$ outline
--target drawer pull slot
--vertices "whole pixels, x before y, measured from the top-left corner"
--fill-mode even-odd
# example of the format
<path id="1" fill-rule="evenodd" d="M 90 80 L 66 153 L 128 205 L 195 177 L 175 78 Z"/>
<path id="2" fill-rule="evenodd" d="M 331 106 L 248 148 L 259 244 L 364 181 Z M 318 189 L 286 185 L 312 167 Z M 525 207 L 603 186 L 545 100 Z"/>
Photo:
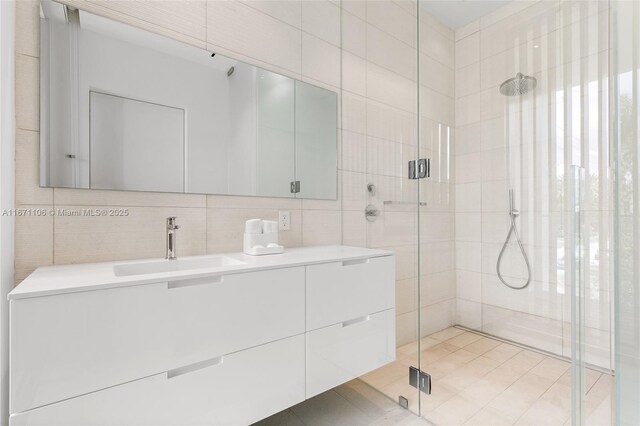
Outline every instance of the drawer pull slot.
<path id="1" fill-rule="evenodd" d="M 366 259 L 359 259 L 344 261 L 342 263 L 343 266 L 348 266 L 362 264 L 366 264 L 370 263 L 370 259 L 368 258 L 364 258 Z"/>
<path id="2" fill-rule="evenodd" d="M 361 317 L 342 322 L 342 327 L 346 327 L 359 323 L 366 322 L 370 320 L 370 315 L 366 315 L 366 316 Z"/>
<path id="3" fill-rule="evenodd" d="M 201 278 L 181 280 L 171 281 L 168 282 L 168 289 L 172 289 L 202 285 L 211 284 L 215 284 L 220 283 L 224 281 L 224 275 L 218 275 L 220 276 L 205 277 Z"/>
<path id="4" fill-rule="evenodd" d="M 171 370 L 167 372 L 167 378 L 169 379 L 193 372 L 202 369 L 209 367 L 223 364 L 224 360 L 224 356 L 220 356 L 215 358 L 199 362 L 182 367 Z"/>

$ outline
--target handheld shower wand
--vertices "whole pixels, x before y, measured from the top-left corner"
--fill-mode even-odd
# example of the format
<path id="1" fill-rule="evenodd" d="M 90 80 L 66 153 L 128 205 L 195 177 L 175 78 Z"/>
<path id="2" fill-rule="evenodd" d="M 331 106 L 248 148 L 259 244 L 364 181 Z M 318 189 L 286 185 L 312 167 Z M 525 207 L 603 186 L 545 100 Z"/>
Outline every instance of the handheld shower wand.
<path id="1" fill-rule="evenodd" d="M 496 265 L 496 270 L 498 277 L 503 284 L 510 288 L 518 290 L 526 288 L 529 284 L 531 280 L 531 270 L 528 258 L 518 233 L 515 221 L 520 212 L 515 207 L 514 193 L 513 189 L 509 189 L 509 212 L 511 224 L 508 234 L 498 257 Z M 510 285 L 503 277 L 500 271 L 501 260 L 512 234 L 515 235 L 516 240 L 524 259 L 527 269 L 528 276 L 526 282 L 521 286 Z"/>

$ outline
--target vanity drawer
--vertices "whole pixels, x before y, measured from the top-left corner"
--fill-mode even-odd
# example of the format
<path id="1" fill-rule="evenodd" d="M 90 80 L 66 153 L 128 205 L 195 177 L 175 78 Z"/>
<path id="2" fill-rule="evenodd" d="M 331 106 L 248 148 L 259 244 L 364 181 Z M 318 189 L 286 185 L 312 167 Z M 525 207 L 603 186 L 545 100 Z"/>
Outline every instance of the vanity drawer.
<path id="1" fill-rule="evenodd" d="M 305 319 L 304 292 L 305 274 L 304 267 L 289 268 L 228 275 L 191 280 L 170 282 L 168 293 L 168 308 L 170 332 L 168 342 L 168 349 L 171 361 L 167 369 L 173 368 L 241 350 L 305 332 Z"/>
<path id="2" fill-rule="evenodd" d="M 384 256 L 348 261 L 307 266 L 306 273 L 306 330 L 312 330 L 395 307 L 395 256 Z"/>
<path id="3" fill-rule="evenodd" d="M 298 267 L 197 279 L 16 300 L 11 302 L 11 391 L 10 412 L 15 413 L 205 360 L 304 332 L 304 267 Z"/>
<path id="4" fill-rule="evenodd" d="M 310 398 L 320 393 L 353 379 L 393 361 L 395 357 L 395 308 L 370 315 L 368 315 L 307 333 L 306 339 L 307 351 L 306 378 L 306 397 Z"/>
<path id="5" fill-rule="evenodd" d="M 304 335 L 299 335 L 243 351 L 209 360 L 71 399 L 10 416 L 10 426 L 43 425 L 87 426 L 99 425 L 248 425 L 304 400 L 305 363 L 305 346 Z"/>
<path id="6" fill-rule="evenodd" d="M 167 328 L 166 303 L 167 283 L 153 284 L 14 300 L 10 301 L 10 412 L 15 413 L 164 371 L 168 355 L 165 332 Z"/>

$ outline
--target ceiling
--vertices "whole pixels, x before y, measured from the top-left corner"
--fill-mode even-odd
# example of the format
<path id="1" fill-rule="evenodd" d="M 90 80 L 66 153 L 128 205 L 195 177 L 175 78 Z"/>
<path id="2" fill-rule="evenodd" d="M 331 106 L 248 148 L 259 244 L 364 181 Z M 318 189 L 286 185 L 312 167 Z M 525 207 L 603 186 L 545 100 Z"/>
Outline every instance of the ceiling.
<path id="1" fill-rule="evenodd" d="M 453 29 L 459 28 L 477 19 L 494 11 L 510 2 L 512 0 L 420 0 L 420 5 L 426 9 L 431 14 L 443 23 Z"/>

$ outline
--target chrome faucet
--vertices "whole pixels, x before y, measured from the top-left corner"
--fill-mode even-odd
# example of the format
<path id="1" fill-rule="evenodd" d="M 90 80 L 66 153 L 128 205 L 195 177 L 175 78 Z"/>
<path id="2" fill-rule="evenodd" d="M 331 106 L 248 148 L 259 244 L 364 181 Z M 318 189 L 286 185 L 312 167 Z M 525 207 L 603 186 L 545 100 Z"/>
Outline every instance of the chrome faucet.
<path id="1" fill-rule="evenodd" d="M 176 217 L 167 217 L 166 228 L 167 232 L 166 241 L 166 250 L 167 248 L 166 257 L 167 260 L 177 260 L 176 254 L 175 237 L 175 231 L 180 228 L 176 223 Z"/>

